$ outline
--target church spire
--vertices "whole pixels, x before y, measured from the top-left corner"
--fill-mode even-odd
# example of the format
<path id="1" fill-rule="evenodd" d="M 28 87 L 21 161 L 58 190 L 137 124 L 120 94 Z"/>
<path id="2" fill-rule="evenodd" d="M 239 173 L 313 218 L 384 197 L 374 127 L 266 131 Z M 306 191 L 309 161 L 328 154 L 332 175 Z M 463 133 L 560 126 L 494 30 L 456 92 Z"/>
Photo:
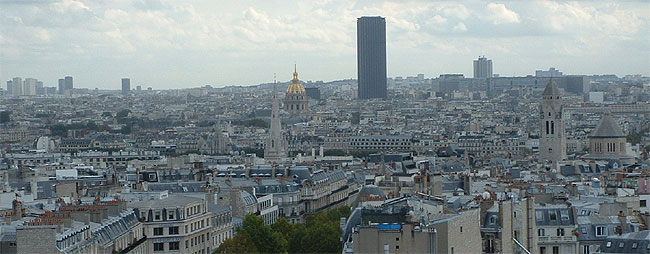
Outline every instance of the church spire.
<path id="1" fill-rule="evenodd" d="M 279 111 L 279 101 L 277 95 L 277 81 L 274 74 L 274 81 L 272 99 L 272 108 L 269 135 L 264 151 L 265 155 L 265 159 L 271 161 L 277 161 L 283 157 L 286 156 L 283 136 L 282 135 L 281 125 Z"/>

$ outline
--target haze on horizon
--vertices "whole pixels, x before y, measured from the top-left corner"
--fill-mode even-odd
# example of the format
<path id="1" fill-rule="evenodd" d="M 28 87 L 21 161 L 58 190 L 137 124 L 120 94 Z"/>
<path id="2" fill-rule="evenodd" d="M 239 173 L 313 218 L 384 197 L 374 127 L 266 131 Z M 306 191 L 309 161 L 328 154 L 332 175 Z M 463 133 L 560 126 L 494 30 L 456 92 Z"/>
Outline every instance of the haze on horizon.
<path id="1" fill-rule="evenodd" d="M 75 87 L 119 89 L 121 77 L 130 77 L 132 87 L 140 85 L 157 89 L 198 87 L 207 84 L 217 87 L 232 85 L 249 85 L 271 82 L 275 72 L 280 82 L 290 80 L 295 62 L 302 80 L 331 80 L 356 78 L 356 19 L 361 16 L 384 16 L 387 21 L 387 62 L 388 76 L 403 76 L 421 73 L 430 78 L 445 73 L 462 73 L 471 78 L 472 60 L 481 54 L 494 61 L 494 72 L 504 76 L 535 74 L 534 70 L 555 67 L 567 74 L 637 74 L 650 75 L 650 4 L 646 1 L 506 1 L 500 2 L 466 1 L 459 2 L 322 0 L 318 1 L 209 1 L 129 1 L 125 0 L 93 1 L 60 0 L 40 1 L 0 0 L 0 77 L 3 83 L 15 76 L 39 78 L 48 86 L 56 86 L 57 79 L 67 75 L 75 77 Z"/>

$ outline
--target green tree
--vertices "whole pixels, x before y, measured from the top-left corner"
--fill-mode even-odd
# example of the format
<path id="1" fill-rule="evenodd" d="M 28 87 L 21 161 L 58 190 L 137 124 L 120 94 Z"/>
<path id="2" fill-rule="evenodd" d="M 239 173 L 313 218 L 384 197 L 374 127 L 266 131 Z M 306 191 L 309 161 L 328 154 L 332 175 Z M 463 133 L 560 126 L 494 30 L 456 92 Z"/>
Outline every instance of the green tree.
<path id="1" fill-rule="evenodd" d="M 88 121 L 86 124 L 86 128 L 89 130 L 95 130 L 95 132 L 98 128 L 98 127 L 94 121 Z"/>
<path id="2" fill-rule="evenodd" d="M 324 153 L 325 156 L 343 156 L 347 155 L 345 151 L 338 149 L 331 149 L 329 150 L 325 150 Z"/>
<path id="3" fill-rule="evenodd" d="M 0 123 L 6 123 L 10 121 L 10 117 L 11 113 L 10 111 L 0 111 Z"/>
<path id="4" fill-rule="evenodd" d="M 234 237 L 226 240 L 218 246 L 214 253 L 258 253 L 257 249 L 256 249 L 254 244 L 248 236 L 247 234 L 243 234 L 239 233 Z"/>
<path id="5" fill-rule="evenodd" d="M 244 152 L 247 154 L 251 154 L 254 153 L 259 158 L 264 158 L 264 150 L 262 149 L 248 148 L 244 148 Z"/>
<path id="6" fill-rule="evenodd" d="M 280 232 L 274 232 L 270 226 L 264 224 L 263 219 L 252 214 L 248 214 L 244 220 L 242 230 L 237 234 L 246 234 L 252 241 L 255 247 L 259 252 L 266 253 L 283 253 L 287 251 L 288 244 L 287 241 Z"/>
<path id="7" fill-rule="evenodd" d="M 257 118 L 253 118 L 255 119 L 250 119 L 245 122 L 244 125 L 248 127 L 254 127 L 265 128 L 269 128 L 269 126 L 263 119 Z"/>
<path id="8" fill-rule="evenodd" d="M 289 253 L 308 253 L 311 251 L 307 251 L 309 246 L 308 247 L 305 243 L 305 237 L 307 234 L 307 229 L 306 225 L 301 223 L 302 224 L 297 224 L 293 225 L 293 230 L 290 235 L 290 238 L 288 239 L 289 245 Z"/>
<path id="9" fill-rule="evenodd" d="M 282 234 L 285 239 L 290 239 L 293 232 L 293 224 L 289 223 L 287 219 L 283 217 L 280 217 L 275 223 L 271 225 L 271 229 L 272 228 L 274 232 L 278 232 Z"/>
<path id="10" fill-rule="evenodd" d="M 127 109 L 123 109 L 125 110 L 120 110 L 118 113 L 117 111 L 116 118 L 126 118 L 129 114 L 130 112 L 131 114 L 131 111 Z"/>
<path id="11" fill-rule="evenodd" d="M 119 132 L 122 134 L 131 134 L 132 130 L 132 127 L 129 125 L 124 125 L 120 130 Z"/>

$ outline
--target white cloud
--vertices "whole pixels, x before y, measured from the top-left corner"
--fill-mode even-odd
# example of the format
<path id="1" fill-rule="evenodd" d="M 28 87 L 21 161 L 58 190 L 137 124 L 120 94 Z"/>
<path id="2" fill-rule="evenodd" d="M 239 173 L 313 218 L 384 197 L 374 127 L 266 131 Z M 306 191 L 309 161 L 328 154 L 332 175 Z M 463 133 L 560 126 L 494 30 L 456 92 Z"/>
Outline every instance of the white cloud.
<path id="1" fill-rule="evenodd" d="M 606 71 L 591 63 L 600 58 L 613 62 L 634 62 L 632 72 L 645 72 L 649 71 L 647 42 L 650 31 L 650 12 L 645 4 L 636 2 L 596 2 L 514 1 L 502 3 L 400 1 L 396 0 L 368 1 L 333 0 L 268 2 L 251 0 L 232 2 L 208 1 L 136 1 L 118 0 L 96 1 L 54 0 L 50 2 L 0 3 L 3 14 L 0 18 L 0 63 L 3 67 L 0 78 L 10 78 L 25 69 L 33 69 L 33 63 L 68 68 L 79 61 L 82 66 L 92 66 L 96 61 L 121 63 L 112 71 L 127 72 L 144 64 L 153 72 L 160 68 L 169 68 L 185 79 L 190 75 L 194 84 L 256 83 L 266 80 L 265 72 L 275 72 L 276 66 L 296 61 L 305 65 L 314 65 L 312 76 L 318 79 L 348 78 L 356 76 L 356 18 L 366 15 L 380 15 L 386 17 L 389 55 L 416 54 L 424 59 L 433 58 L 450 63 L 444 68 L 457 68 L 459 72 L 466 71 L 472 58 L 481 53 L 495 59 L 495 66 L 520 72 L 549 66 L 531 66 L 545 59 L 564 59 L 570 56 L 586 72 Z M 110 71 L 78 69 L 66 73 L 92 73 L 96 83 L 103 84 Z M 190 63 L 219 70 L 221 74 L 186 73 L 194 71 Z M 422 63 L 407 61 L 393 64 L 405 70 L 422 68 Z M 230 74 L 250 70 L 250 65 L 260 69 L 240 80 Z M 160 75 L 150 74 L 151 82 L 173 85 L 173 81 L 161 80 Z M 61 70 L 54 68 L 41 68 L 48 76 L 59 77 Z M 498 55 L 507 55 L 512 59 L 522 59 L 520 65 L 512 61 L 498 62 Z M 306 66 L 302 74 L 309 75 L 310 68 Z M 457 59 L 466 59 L 456 66 Z"/>
<path id="2" fill-rule="evenodd" d="M 457 31 L 462 32 L 467 31 L 467 27 L 466 26 L 463 22 L 460 22 L 454 26 L 453 29 L 455 31 Z"/>
<path id="3" fill-rule="evenodd" d="M 497 24 L 520 23 L 520 18 L 517 13 L 507 8 L 504 4 L 498 3 L 488 3 L 487 7 L 488 15 L 488 19 L 494 23 L 492 24 L 499 25 Z"/>

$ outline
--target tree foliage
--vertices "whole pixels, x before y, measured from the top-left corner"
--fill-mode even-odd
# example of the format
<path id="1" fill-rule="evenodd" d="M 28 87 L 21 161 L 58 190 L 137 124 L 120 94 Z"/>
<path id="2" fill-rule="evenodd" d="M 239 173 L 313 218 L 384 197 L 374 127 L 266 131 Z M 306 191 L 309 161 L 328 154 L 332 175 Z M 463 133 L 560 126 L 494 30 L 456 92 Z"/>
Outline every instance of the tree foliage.
<path id="1" fill-rule="evenodd" d="M 339 226 L 340 217 L 348 217 L 350 214 L 350 208 L 346 206 L 332 209 L 327 212 L 320 212 L 316 214 L 308 216 L 305 224 L 291 224 L 284 218 L 280 218 L 272 225 L 265 225 L 262 219 L 254 215 L 247 215 L 243 222 L 243 226 L 233 238 L 227 240 L 219 246 L 215 253 L 250 253 L 254 252 L 265 253 L 340 253 L 342 249 L 342 245 L 340 239 L 342 231 Z"/>
<path id="2" fill-rule="evenodd" d="M 340 149 L 332 149 L 328 150 L 325 150 L 324 152 L 324 156 L 346 156 L 347 154 L 346 152 Z"/>
<path id="3" fill-rule="evenodd" d="M 244 125 L 248 127 L 254 127 L 265 128 L 269 128 L 269 125 L 263 119 L 259 118 L 253 118 L 255 119 L 250 119 L 245 122 Z"/>
<path id="4" fill-rule="evenodd" d="M 116 118 L 126 118 L 129 114 L 130 112 L 131 114 L 131 111 L 127 109 L 123 109 L 116 113 Z"/>
<path id="5" fill-rule="evenodd" d="M 0 111 L 0 123 L 6 123 L 10 121 L 10 117 L 11 113 L 10 111 Z"/>
<path id="6" fill-rule="evenodd" d="M 249 148 L 244 148 L 243 152 L 244 151 L 247 154 L 251 154 L 255 153 L 258 158 L 264 158 L 264 151 L 263 149 Z"/>

